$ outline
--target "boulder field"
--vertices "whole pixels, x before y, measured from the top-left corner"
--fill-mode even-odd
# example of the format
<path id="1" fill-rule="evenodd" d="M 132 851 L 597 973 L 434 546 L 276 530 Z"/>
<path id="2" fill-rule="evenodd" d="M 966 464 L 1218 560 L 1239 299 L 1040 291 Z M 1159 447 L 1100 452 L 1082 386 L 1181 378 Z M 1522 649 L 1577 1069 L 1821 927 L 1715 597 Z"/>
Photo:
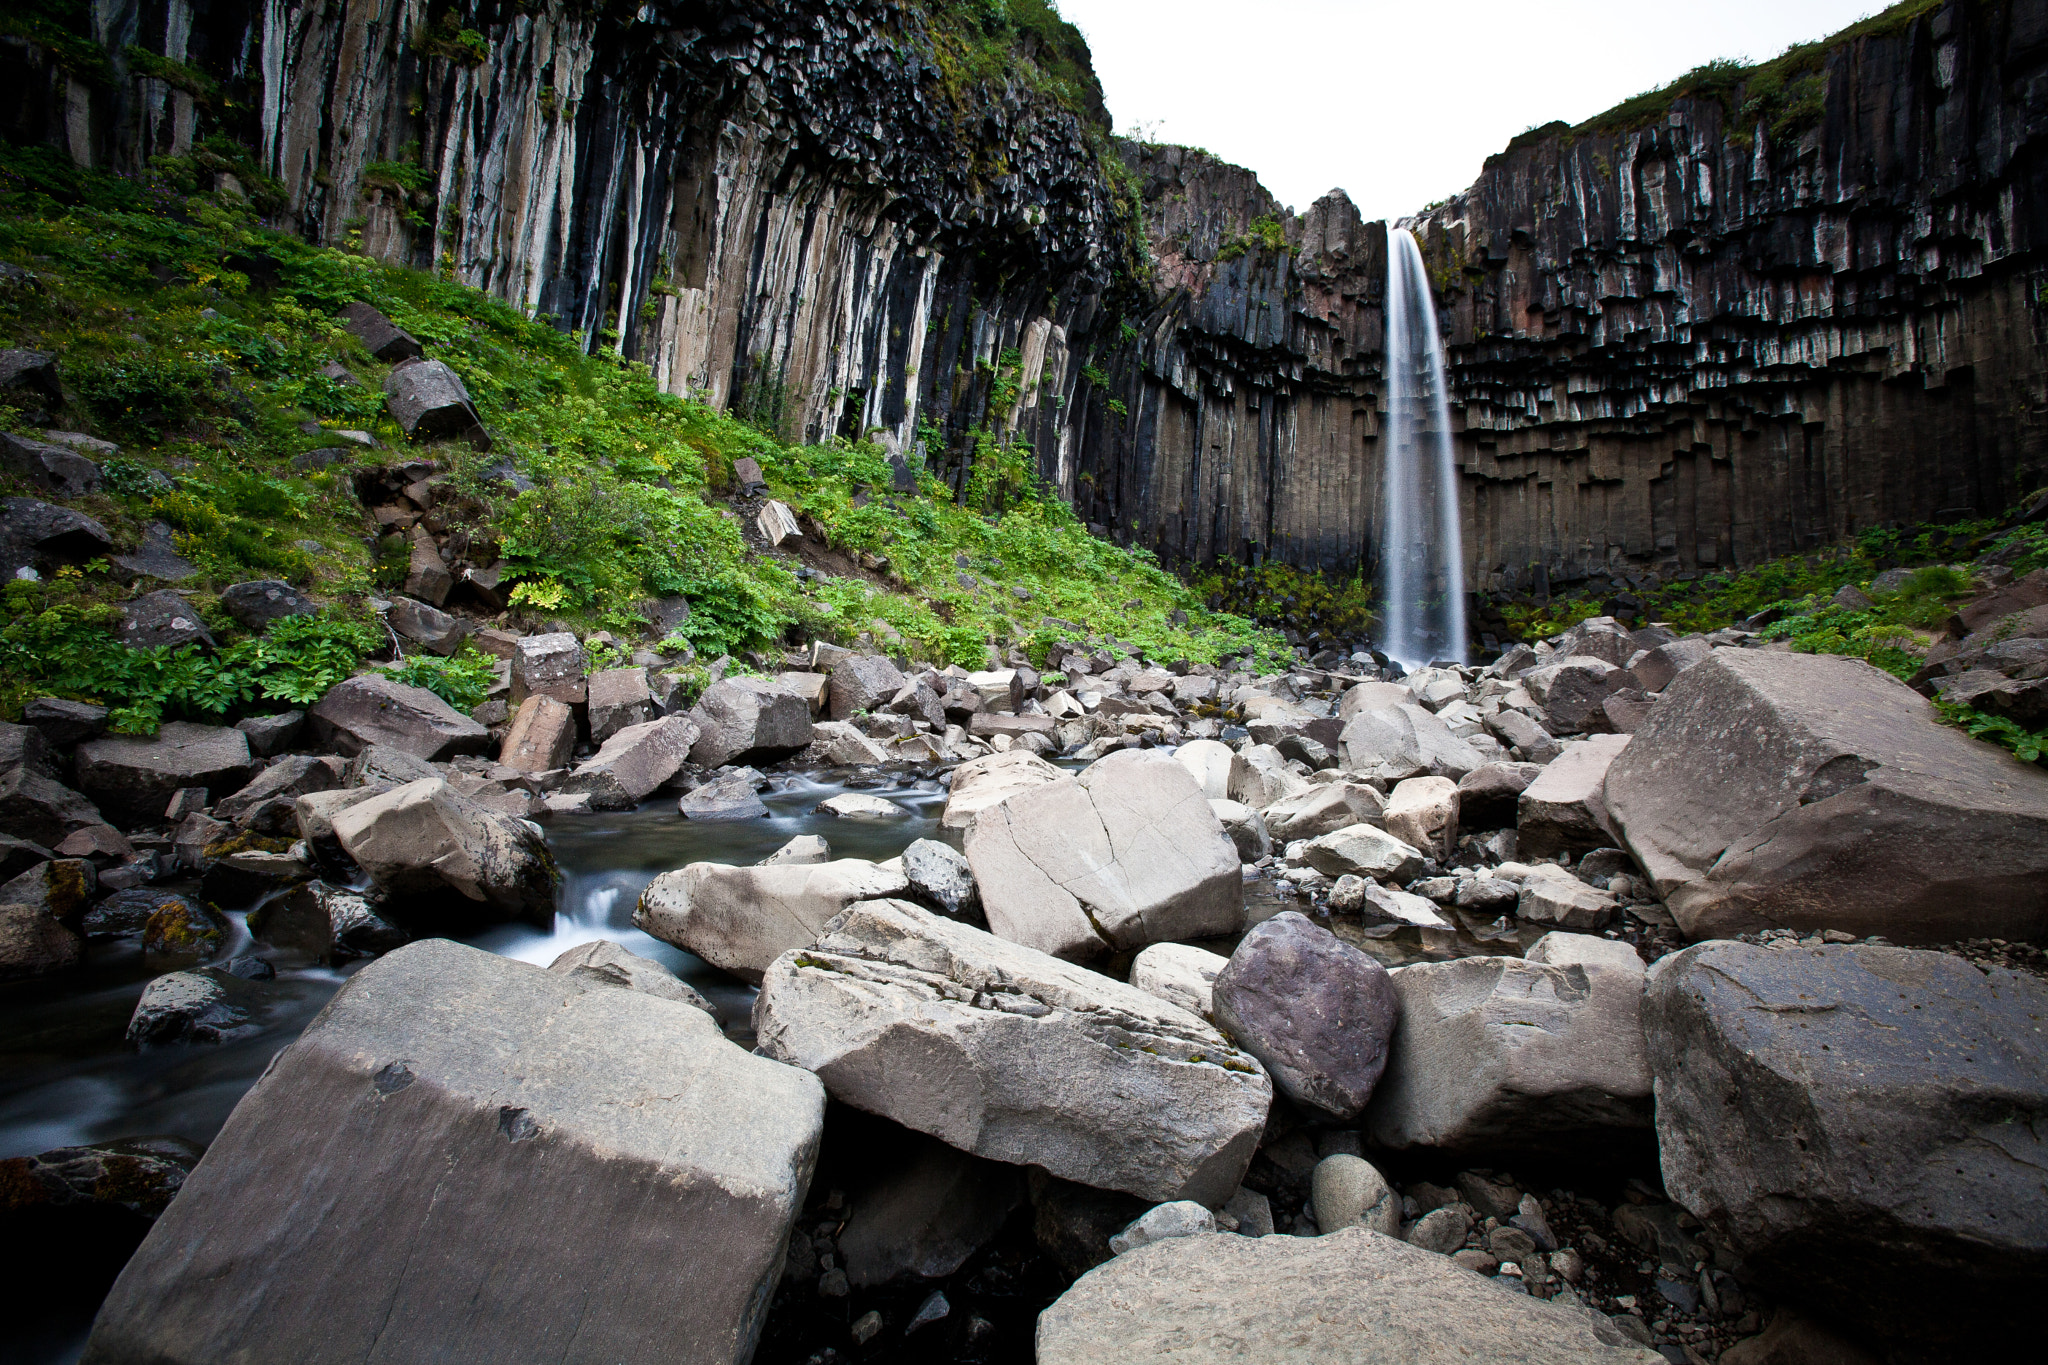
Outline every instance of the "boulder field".
<path id="1" fill-rule="evenodd" d="M 112 737 L 93 708 L 49 698 L 0 731 L 0 973 L 49 978 L 124 937 L 164 964 L 128 1021 L 133 1048 L 205 1050 L 249 1036 L 270 1009 L 274 960 L 355 971 L 322 1015 L 271 1066 L 202 1157 L 129 1233 L 148 1232 L 102 1308 L 85 1360 L 382 1360 L 400 1331 L 408 1359 L 725 1360 L 919 1339 L 966 1361 L 1034 1336 L 1039 1361 L 1208 1360 L 1937 1360 L 2024 1350 L 2029 1288 L 2048 1272 L 2048 1063 L 2040 938 L 2048 928 L 2048 772 L 1942 725 L 1915 690 L 1858 662 L 1795 654 L 1738 631 L 1693 638 L 1600 618 L 1487 666 L 1403 670 L 1363 654 L 1277 674 L 1162 667 L 1094 645 L 1055 645 L 1062 687 L 1020 657 L 974 673 L 816 646 L 778 673 L 716 678 L 691 697 L 661 655 L 602 670 L 572 633 L 482 639 L 504 658 L 499 695 L 471 716 L 372 674 L 345 682 L 305 713 Z M 443 937 L 553 916 L 558 872 L 544 831 L 609 810 L 743 829 L 826 777 L 853 789 L 804 806 L 821 826 L 751 863 L 698 860 L 653 876 L 632 923 L 754 991 L 750 1011 L 613 942 L 581 942 L 542 970 Z M 22 1177 L 105 1165 L 113 1148 L 46 1153 Z M 990 1285 L 1030 1282 L 1042 1314 L 1002 1320 Z M 338 1282 L 378 1314 L 328 1312 Z"/>

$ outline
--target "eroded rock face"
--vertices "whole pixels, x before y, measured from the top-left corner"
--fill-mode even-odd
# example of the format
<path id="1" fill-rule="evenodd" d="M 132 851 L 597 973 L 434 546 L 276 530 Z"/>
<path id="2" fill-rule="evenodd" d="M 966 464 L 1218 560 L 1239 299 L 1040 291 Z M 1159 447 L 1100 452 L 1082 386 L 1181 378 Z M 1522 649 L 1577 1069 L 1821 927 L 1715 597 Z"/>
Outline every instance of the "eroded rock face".
<path id="1" fill-rule="evenodd" d="M 1115 1365 L 1167 1356 L 1193 1365 L 1253 1360 L 1274 1365 L 1322 1365 L 1338 1360 L 1363 1365 L 1459 1365 L 1478 1360 L 1516 1361 L 1531 1365 L 1657 1365 L 1664 1357 L 1629 1343 L 1602 1318 L 1520 1293 L 1509 1293 L 1445 1257 L 1356 1226 L 1320 1237 L 1245 1237 L 1222 1233 L 1171 1238 L 1117 1257 L 1085 1275 L 1040 1316 L 1036 1346 L 1040 1365 Z"/>
<path id="2" fill-rule="evenodd" d="M 637 991 L 584 983 L 443 940 L 428 940 L 391 955 L 358 973 L 244 1098 L 104 1304 L 85 1355 L 95 1361 L 375 1359 L 385 1317 L 331 1313 L 334 1284 L 345 1281 L 390 1307 L 411 1351 L 453 1360 L 640 1359 L 654 1339 L 687 1359 L 738 1365 L 750 1357 L 811 1172 L 822 1125 L 823 1093 L 815 1078 L 732 1045 L 704 1012 Z M 595 1258 L 608 1263 L 606 1312 L 587 1314 L 585 1271 Z M 326 1212 L 308 1221 L 306 1200 Z"/>
<path id="3" fill-rule="evenodd" d="M 1056 1176 L 1149 1199 L 1221 1203 L 1235 1189 L 1263 1131 L 1272 1088 L 1261 1068 L 1202 1020 L 1142 991 L 900 901 L 871 901 L 851 907 L 809 948 L 784 954 L 768 969 L 754 1012 L 760 1053 L 816 1072 L 834 1097 L 987 1158 L 1042 1167 Z"/>
<path id="4" fill-rule="evenodd" d="M 1397 1022 L 1397 998 L 1385 968 L 1364 952 L 1345 943 L 1298 912 L 1287 911 L 1264 922 L 1245 936 L 1213 983 L 1214 1019 L 1225 1033 L 1264 1064 L 1275 1084 L 1294 1101 L 1339 1119 L 1349 1120 L 1363 1111 L 1386 1065 L 1388 1044 Z"/>
<path id="5" fill-rule="evenodd" d="M 1073 961 L 1091 960 L 1112 949 L 1131 950 L 1157 941 L 1233 933 L 1243 924 L 1243 894 L 1239 855 L 1189 770 L 1164 755 L 1128 750 L 1102 758 L 1081 773 L 1017 793 L 981 812 L 964 844 L 990 927 L 999 936 Z"/>
<path id="6" fill-rule="evenodd" d="M 1749 1268 L 1809 1307 L 1936 1357 L 1995 1359 L 2021 1347 L 2035 1332 L 2032 1290 L 2048 1272 L 2048 1194 L 2039 1177 L 2048 1160 L 2048 1048 L 2040 1024 L 2048 1014 L 2048 988 L 2039 979 L 1937 953 L 1864 945 L 1778 949 L 1724 941 L 1704 943 L 1658 961 L 1649 974 L 1644 1011 L 1664 1180 L 1672 1195 L 1743 1256 Z"/>
<path id="7" fill-rule="evenodd" d="M 901 895 L 910 888 L 905 875 L 856 858 L 820 863 L 775 863 L 747 867 L 701 862 L 656 877 L 642 895 L 633 918 L 634 925 L 653 936 L 694 953 L 723 970 L 755 982 L 780 954 L 812 944 L 833 918 L 855 902 Z"/>
<path id="8" fill-rule="evenodd" d="M 1397 968 L 1390 975 L 1400 1006 L 1384 1076 L 1375 1088 L 1364 1126 L 1375 1146 L 1394 1148 L 1573 1150 L 1590 1135 L 1649 1126 L 1651 1085 L 1642 1032 L 1643 965 L 1632 946 L 1576 933 L 1547 933 L 1523 957 L 1469 957 Z"/>
<path id="9" fill-rule="evenodd" d="M 2048 773 L 1937 721 L 1927 703 L 1899 681 L 1854 658 L 1724 648 L 1675 677 L 1608 772 L 1603 795 L 1630 848 L 1689 937 L 1702 938 L 1783 926 L 1811 932 L 1833 929 L 1912 943 L 1990 936 L 2026 939 L 2048 932 Z"/>

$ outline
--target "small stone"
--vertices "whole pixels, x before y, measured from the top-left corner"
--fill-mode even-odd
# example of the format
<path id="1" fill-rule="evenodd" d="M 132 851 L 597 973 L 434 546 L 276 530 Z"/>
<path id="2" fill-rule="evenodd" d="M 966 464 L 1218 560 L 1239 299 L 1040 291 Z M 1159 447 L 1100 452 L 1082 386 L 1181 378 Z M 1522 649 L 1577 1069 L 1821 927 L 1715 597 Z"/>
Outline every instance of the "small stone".
<path id="1" fill-rule="evenodd" d="M 905 1336 L 911 1335 L 922 1327 L 941 1320 L 950 1314 L 951 1306 L 943 1292 L 935 1291 L 926 1298 L 905 1328 Z"/>
<path id="2" fill-rule="evenodd" d="M 850 1331 L 856 1342 L 863 1345 L 880 1333 L 883 1327 L 883 1320 L 879 1312 L 871 1310 L 865 1313 L 852 1324 Z M 825 1292 L 823 1288 L 821 1283 L 821 1292 Z"/>
<path id="3" fill-rule="evenodd" d="M 1481 1275 L 1492 1276 L 1500 1264 L 1495 1257 L 1483 1250 L 1468 1248 L 1451 1253 L 1451 1259 L 1458 1264 Z"/>
<path id="4" fill-rule="evenodd" d="M 1448 1256 L 1462 1248 L 1473 1223 L 1463 1205 L 1453 1205 L 1434 1209 L 1422 1215 L 1409 1230 L 1407 1238 L 1410 1244 Z"/>
<path id="5" fill-rule="evenodd" d="M 907 818 L 911 812 L 900 804 L 881 798 L 851 793 L 845 793 L 822 802 L 815 808 L 817 812 L 848 820 L 873 821 Z"/>
<path id="6" fill-rule="evenodd" d="M 1217 1231 L 1216 1219 L 1209 1209 L 1194 1201 L 1182 1200 L 1157 1205 L 1108 1240 L 1112 1254 L 1120 1256 L 1157 1241 Z"/>
<path id="7" fill-rule="evenodd" d="M 1326 1234 L 1356 1224 L 1393 1237 L 1399 1233 L 1401 1214 L 1400 1200 L 1377 1169 L 1357 1155 L 1339 1154 L 1328 1156 L 1318 1163 L 1312 1175 L 1312 1203 L 1318 1227 Z"/>
<path id="8" fill-rule="evenodd" d="M 847 1276 L 843 1270 L 835 1268 L 825 1272 L 819 1280 L 818 1291 L 821 1296 L 832 1298 L 845 1298 L 851 1290 Z"/>

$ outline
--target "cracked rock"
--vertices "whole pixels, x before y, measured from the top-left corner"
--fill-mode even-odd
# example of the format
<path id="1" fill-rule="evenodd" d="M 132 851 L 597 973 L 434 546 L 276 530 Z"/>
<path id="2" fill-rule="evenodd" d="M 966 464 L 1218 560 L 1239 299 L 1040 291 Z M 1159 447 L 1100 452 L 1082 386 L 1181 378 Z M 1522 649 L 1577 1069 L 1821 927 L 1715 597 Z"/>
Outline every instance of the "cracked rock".
<path id="1" fill-rule="evenodd" d="M 1553 932 L 1536 941 L 1525 958 L 1479 956 L 1399 967 L 1389 975 L 1399 1000 L 1399 1024 L 1363 1124 L 1374 1146 L 1387 1148 L 1579 1150 L 1589 1136 L 1649 1126 L 1651 1081 L 1642 1037 L 1643 964 L 1632 946 L 1575 933 Z"/>
<path id="2" fill-rule="evenodd" d="M 1142 991 L 896 899 L 853 905 L 810 947 L 782 954 L 767 970 L 754 1015 L 760 1053 L 815 1072 L 835 1098 L 996 1161 L 1039 1166 L 1055 1176 L 1152 1200 L 1221 1204 L 1236 1188 L 1263 1131 L 1272 1088 L 1261 1068 L 1204 1021 Z"/>
<path id="3" fill-rule="evenodd" d="M 965 842 L 990 928 L 999 936 L 1072 961 L 1091 960 L 1113 950 L 1129 951 L 1159 941 L 1231 934 L 1243 927 L 1243 893 L 1239 854 L 1189 770 L 1166 755 L 1126 749 L 1099 760 L 1081 773 L 1020 791 L 981 811 Z"/>
<path id="4" fill-rule="evenodd" d="M 905 875 L 856 858 L 822 863 L 783 863 L 743 867 L 704 862 L 656 877 L 642 895 L 633 917 L 634 926 L 665 942 L 694 953 L 719 968 L 747 980 L 756 980 L 781 953 L 811 944 L 837 914 L 859 900 L 903 895 L 910 887 Z"/>

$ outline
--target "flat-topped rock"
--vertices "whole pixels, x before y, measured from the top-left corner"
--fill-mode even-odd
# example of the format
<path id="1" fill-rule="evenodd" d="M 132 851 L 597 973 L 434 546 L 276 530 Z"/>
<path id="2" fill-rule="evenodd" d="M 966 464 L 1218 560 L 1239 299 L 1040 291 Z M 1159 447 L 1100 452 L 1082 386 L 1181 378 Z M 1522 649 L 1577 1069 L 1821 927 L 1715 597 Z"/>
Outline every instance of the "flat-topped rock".
<path id="1" fill-rule="evenodd" d="M 80 788 L 106 810 L 138 818 L 158 818 L 173 794 L 183 788 L 204 788 L 215 801 L 245 786 L 257 767 L 245 734 L 235 729 L 177 721 L 163 725 L 156 736 L 107 735 L 78 746 L 76 763 Z"/>
<path id="2" fill-rule="evenodd" d="M 704 862 L 656 877 L 644 891 L 633 916 L 634 926 L 657 938 L 694 953 L 723 970 L 747 980 L 756 980 L 781 953 L 811 944 L 835 916 L 857 901 L 901 895 L 910 888 L 905 875 L 856 858 L 817 863 L 784 862 L 746 867 Z"/>
<path id="3" fill-rule="evenodd" d="M 459 755 L 485 753 L 491 742 L 489 730 L 427 689 L 405 685 L 383 677 L 368 675 L 345 680 L 331 688 L 308 713 L 308 722 L 317 741 L 348 757 L 370 744 L 390 746 L 429 761 L 442 761 Z"/>
<path id="4" fill-rule="evenodd" d="M 2048 933 L 2048 772 L 1939 722 L 1929 704 L 1898 680 L 1856 659 L 1766 650 L 1722 649 L 1676 676 L 1607 772 L 1602 796 L 1629 847 L 1688 936 L 1698 938 L 1787 926 L 1810 934 L 1830 929 L 1910 943 L 1991 937 L 2027 940 Z"/>
<path id="5" fill-rule="evenodd" d="M 1036 1339 L 1038 1365 L 1127 1365 L 1133 1361 L 1169 1359 L 1189 1365 L 1335 1365 L 1467 1365 L 1479 1361 L 1540 1365 L 1661 1365 L 1661 1354 L 1635 1345 L 1599 1315 L 1504 1289 L 1447 1258 L 1361 1226 L 1317 1237 L 1247 1237 L 1221 1232 L 1169 1238 L 1116 1257 L 1086 1274 L 1040 1316 Z"/>
<path id="6" fill-rule="evenodd" d="M 407 1358 L 473 1361 L 646 1359 L 653 1341 L 679 1359 L 737 1365 L 751 1357 L 820 1142 L 824 1095 L 814 1076 L 749 1054 L 724 1038 L 705 1012 L 642 992 L 586 982 L 439 939 L 393 953 L 356 974 L 246 1095 L 106 1299 L 85 1352 L 88 1361 L 376 1361 L 392 1349 L 391 1325 L 402 1323 Z M 334 1313 L 335 1285 L 345 1283 L 389 1313 Z M 605 1265 L 605 1311 L 589 1313 L 589 1267 Z"/>

